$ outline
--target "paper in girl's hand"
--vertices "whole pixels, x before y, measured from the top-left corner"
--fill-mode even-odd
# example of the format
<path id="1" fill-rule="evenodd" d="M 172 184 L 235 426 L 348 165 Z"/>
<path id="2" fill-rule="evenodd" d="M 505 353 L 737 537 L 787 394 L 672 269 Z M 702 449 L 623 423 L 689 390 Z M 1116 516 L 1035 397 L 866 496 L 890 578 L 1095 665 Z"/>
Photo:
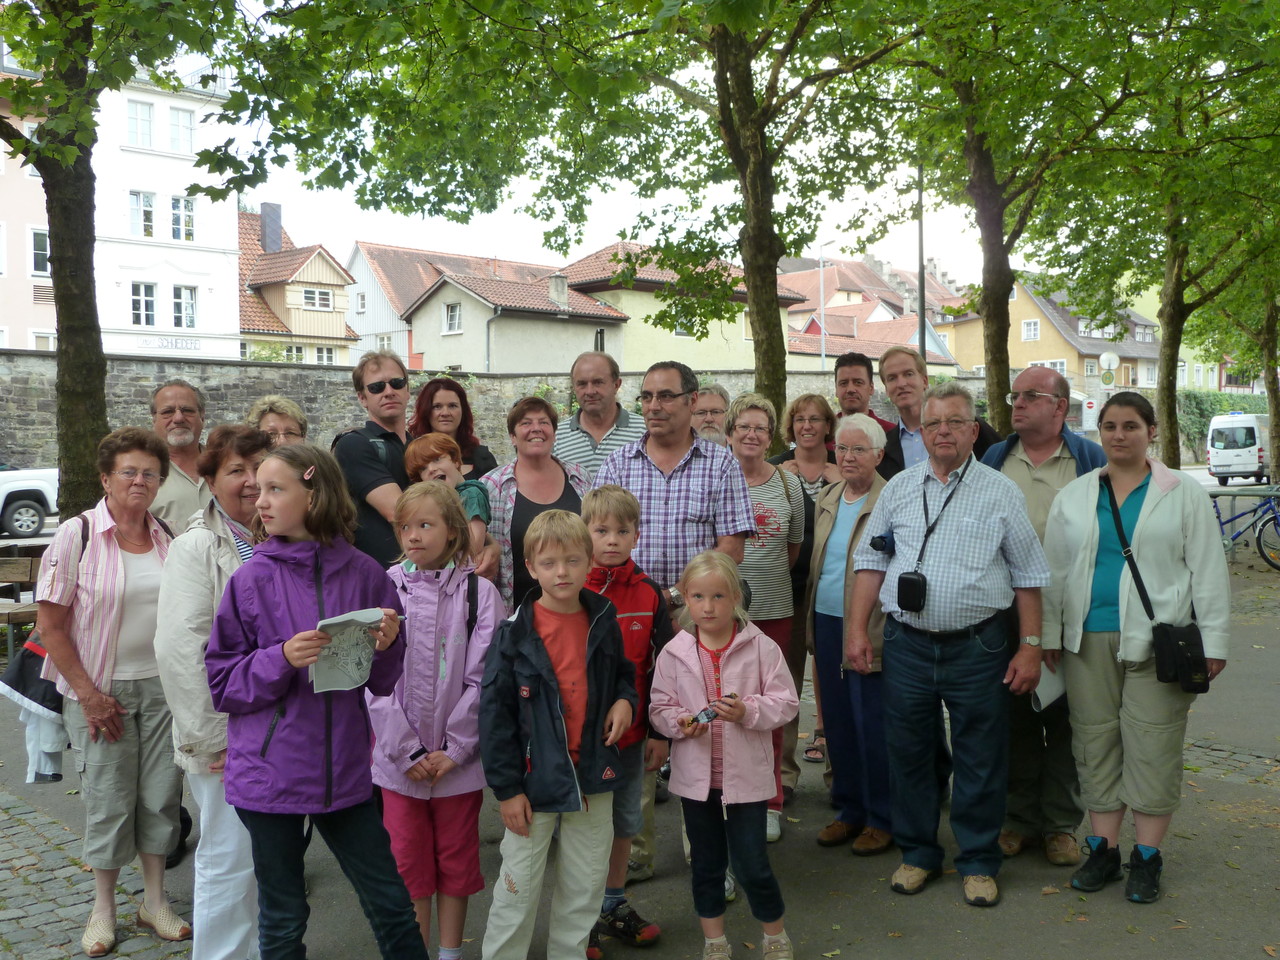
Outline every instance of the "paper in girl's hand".
<path id="1" fill-rule="evenodd" d="M 326 619 L 317 624 L 316 628 L 332 637 L 331 642 L 321 649 L 318 659 L 309 669 L 309 676 L 315 692 L 350 690 L 367 683 L 374 657 L 376 642 L 370 631 L 381 623 L 384 614 L 381 608 L 369 608 Z"/>

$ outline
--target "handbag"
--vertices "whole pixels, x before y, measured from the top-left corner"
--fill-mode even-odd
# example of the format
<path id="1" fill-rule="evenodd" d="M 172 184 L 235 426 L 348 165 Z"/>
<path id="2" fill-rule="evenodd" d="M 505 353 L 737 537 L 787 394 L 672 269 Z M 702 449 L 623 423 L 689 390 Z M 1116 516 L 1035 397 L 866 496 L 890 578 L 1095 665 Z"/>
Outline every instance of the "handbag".
<path id="1" fill-rule="evenodd" d="M 1146 614 L 1152 625 L 1153 645 L 1157 680 L 1166 683 L 1179 683 L 1185 693 L 1208 693 L 1210 682 L 1202 638 L 1198 625 L 1194 620 L 1189 624 L 1181 626 L 1158 622 L 1130 545 L 1123 531 L 1119 509 L 1109 477 L 1103 476 L 1102 481 L 1108 492 L 1112 514 L 1121 547 Z"/>

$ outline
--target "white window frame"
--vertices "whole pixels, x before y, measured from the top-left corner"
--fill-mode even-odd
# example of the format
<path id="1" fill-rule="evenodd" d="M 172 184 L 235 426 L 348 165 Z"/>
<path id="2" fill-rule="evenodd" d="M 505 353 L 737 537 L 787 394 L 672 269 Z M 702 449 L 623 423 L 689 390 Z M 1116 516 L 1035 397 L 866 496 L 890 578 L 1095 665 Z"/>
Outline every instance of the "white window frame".
<path id="1" fill-rule="evenodd" d="M 50 262 L 51 254 L 50 234 L 48 229 L 43 227 L 31 227 L 29 231 L 29 239 L 27 264 L 30 277 L 51 278 Z M 43 252 L 37 250 L 36 239 L 41 236 L 44 238 L 43 243 Z M 44 260 L 44 269 L 40 270 L 36 265 L 38 256 L 42 256 Z"/>
<path id="2" fill-rule="evenodd" d="M 1026 319 L 1022 321 L 1021 332 L 1021 338 L 1023 342 L 1034 341 L 1040 340 L 1040 321 L 1037 319 Z"/>
<path id="3" fill-rule="evenodd" d="M 1144 365 L 1144 385 L 1149 386 L 1154 386 L 1157 382 L 1157 365 L 1154 363 L 1148 363 Z"/>
<path id="4" fill-rule="evenodd" d="M 335 349 L 331 346 L 316 346 L 316 363 L 320 365 L 335 365 Z"/>
<path id="5" fill-rule="evenodd" d="M 183 196 L 171 196 L 171 236 L 174 241 L 195 243 L 196 198 Z"/>
<path id="6" fill-rule="evenodd" d="M 136 281 L 131 283 L 131 309 L 130 313 L 132 326 L 155 327 L 156 315 L 156 286 L 155 282 Z"/>
<path id="7" fill-rule="evenodd" d="M 153 238 L 155 234 L 155 193 L 143 191 L 130 191 L 129 195 L 130 211 L 130 234 L 135 237 Z"/>
<path id="8" fill-rule="evenodd" d="M 44 349 L 56 351 L 57 345 L 57 334 L 55 330 L 47 329 L 31 329 L 28 334 L 31 345 L 31 349 Z M 47 338 L 49 342 L 46 346 L 41 346 L 39 341 L 43 338 Z"/>
<path id="9" fill-rule="evenodd" d="M 463 333 L 463 327 L 461 309 L 461 302 L 450 302 L 442 305 L 442 321 L 441 334 L 446 336 L 459 334 Z"/>
<path id="10" fill-rule="evenodd" d="M 170 129 L 170 147 L 172 152 L 190 155 L 194 154 L 195 114 L 194 110 L 176 107 L 171 107 L 169 111 Z"/>
<path id="11" fill-rule="evenodd" d="M 195 286 L 175 284 L 173 288 L 173 326 L 178 329 L 194 329 L 196 325 L 197 299 L 197 290 Z"/>
<path id="12" fill-rule="evenodd" d="M 1054 359 L 1033 364 L 1031 365 L 1042 366 L 1052 370 L 1064 376 L 1066 375 L 1066 359 Z"/>
<path id="13" fill-rule="evenodd" d="M 126 141 L 130 146 L 150 149 L 153 145 L 154 105 L 148 102 L 136 100 L 127 100 L 127 132 Z"/>
<path id="14" fill-rule="evenodd" d="M 249 359 L 251 354 L 251 344 L 247 341 L 240 341 L 239 349 L 240 359 L 243 361 Z"/>
<path id="15" fill-rule="evenodd" d="M 303 288 L 302 293 L 303 308 L 307 310 L 332 312 L 333 308 L 333 291 L 319 288 Z"/>
<path id="16" fill-rule="evenodd" d="M 380 351 L 393 349 L 392 344 L 393 337 L 389 334 L 376 335 L 376 349 Z"/>
<path id="17" fill-rule="evenodd" d="M 1195 364 L 1194 366 L 1193 379 L 1194 385 L 1198 387 L 1203 386 L 1204 382 L 1204 366 L 1201 364 Z"/>
<path id="18" fill-rule="evenodd" d="M 357 292 L 355 296 L 357 313 L 362 313 L 366 312 L 367 306 L 367 294 L 364 292 Z"/>
<path id="19" fill-rule="evenodd" d="M 300 345 L 286 344 L 284 347 L 284 361 L 301 364 L 306 362 L 305 346 Z"/>
<path id="20" fill-rule="evenodd" d="M 945 331 L 939 331 L 935 329 L 934 332 L 942 345 L 949 350 L 949 332 Z"/>
<path id="21" fill-rule="evenodd" d="M 1177 368 L 1177 387 L 1187 387 L 1187 369 L 1185 363 L 1180 363 Z"/>
<path id="22" fill-rule="evenodd" d="M 985 364 L 975 365 L 972 369 L 972 373 L 976 376 L 981 376 L 985 377 Z"/>
<path id="23" fill-rule="evenodd" d="M 1084 364 L 1084 370 L 1085 376 L 1094 376 L 1098 375 L 1098 361 L 1094 359 L 1085 359 Z"/>

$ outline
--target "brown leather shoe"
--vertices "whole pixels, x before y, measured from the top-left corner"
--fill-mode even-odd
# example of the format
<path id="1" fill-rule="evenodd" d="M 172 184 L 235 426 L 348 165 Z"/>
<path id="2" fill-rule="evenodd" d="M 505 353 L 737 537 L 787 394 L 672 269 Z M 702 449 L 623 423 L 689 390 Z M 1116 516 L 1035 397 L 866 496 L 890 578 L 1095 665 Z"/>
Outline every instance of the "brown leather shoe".
<path id="1" fill-rule="evenodd" d="M 1012 857 L 1017 855 L 1033 843 L 1031 838 L 1012 830 L 1001 830 L 998 840 L 998 844 L 1005 857 Z"/>
<path id="2" fill-rule="evenodd" d="M 891 878 L 891 890 L 902 894 L 911 895 L 919 893 L 929 881 L 941 876 L 941 870 L 929 870 L 916 866 L 903 863 L 893 874 Z"/>
<path id="3" fill-rule="evenodd" d="M 851 850 L 854 855 L 863 856 L 874 856 L 885 852 L 893 846 L 893 839 L 891 834 L 883 830 L 868 826 L 858 836 L 851 845 Z"/>
<path id="4" fill-rule="evenodd" d="M 1078 840 L 1069 833 L 1058 832 L 1049 834 L 1044 838 L 1044 847 L 1046 859 L 1053 865 L 1064 866 L 1070 866 L 1079 864 L 1081 860 L 1080 846 Z"/>
<path id="5" fill-rule="evenodd" d="M 963 887 L 965 900 L 969 905 L 987 907 L 994 906 L 999 902 L 1000 894 L 994 877 L 983 875 L 965 875 L 963 879 Z"/>
<path id="6" fill-rule="evenodd" d="M 837 819 L 833 821 L 828 825 L 820 830 L 817 836 L 817 843 L 822 846 L 827 847 L 839 846 L 853 839 L 858 833 L 858 828 L 854 825 L 846 823 Z"/>

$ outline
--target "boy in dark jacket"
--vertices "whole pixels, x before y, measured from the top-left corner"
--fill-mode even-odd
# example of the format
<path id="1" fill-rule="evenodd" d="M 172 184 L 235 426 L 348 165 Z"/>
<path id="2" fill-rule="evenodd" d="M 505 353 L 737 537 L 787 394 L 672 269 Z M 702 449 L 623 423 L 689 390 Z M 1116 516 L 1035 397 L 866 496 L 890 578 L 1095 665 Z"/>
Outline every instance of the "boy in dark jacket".
<path id="1" fill-rule="evenodd" d="M 498 799 L 506 832 L 501 845 L 503 861 L 495 887 L 482 950 L 483 960 L 524 960 L 529 952 L 549 846 L 558 826 L 557 876 L 546 953 L 548 960 L 580 960 L 585 954 L 588 936 L 598 918 L 613 837 L 612 793 L 621 779 L 618 742 L 630 726 L 636 705 L 635 668 L 625 655 L 615 610 L 610 602 L 584 588 L 592 553 L 591 537 L 582 519 L 566 511 L 548 510 L 536 516 L 524 538 L 525 564 L 539 586 L 499 629 L 490 646 L 481 693 L 479 743 L 487 782 Z"/>
<path id="2" fill-rule="evenodd" d="M 616 608 L 626 657 L 635 667 L 639 708 L 631 725 L 620 740 L 621 776 L 613 801 L 614 838 L 600 917 L 588 941 L 587 960 L 602 960 L 601 936 L 611 936 L 637 946 L 650 946 L 660 938 L 661 927 L 642 918 L 629 903 L 624 892 L 633 837 L 653 825 L 645 822 L 641 803 L 647 782 L 668 757 L 669 741 L 651 731 L 648 720 L 648 691 L 657 655 L 672 635 L 671 622 L 660 588 L 637 567 L 631 556 L 638 534 L 640 506 L 634 495 L 620 486 L 607 484 L 588 492 L 583 499 L 582 512 L 593 542 L 593 565 L 587 579 L 587 588 L 609 599 Z"/>

